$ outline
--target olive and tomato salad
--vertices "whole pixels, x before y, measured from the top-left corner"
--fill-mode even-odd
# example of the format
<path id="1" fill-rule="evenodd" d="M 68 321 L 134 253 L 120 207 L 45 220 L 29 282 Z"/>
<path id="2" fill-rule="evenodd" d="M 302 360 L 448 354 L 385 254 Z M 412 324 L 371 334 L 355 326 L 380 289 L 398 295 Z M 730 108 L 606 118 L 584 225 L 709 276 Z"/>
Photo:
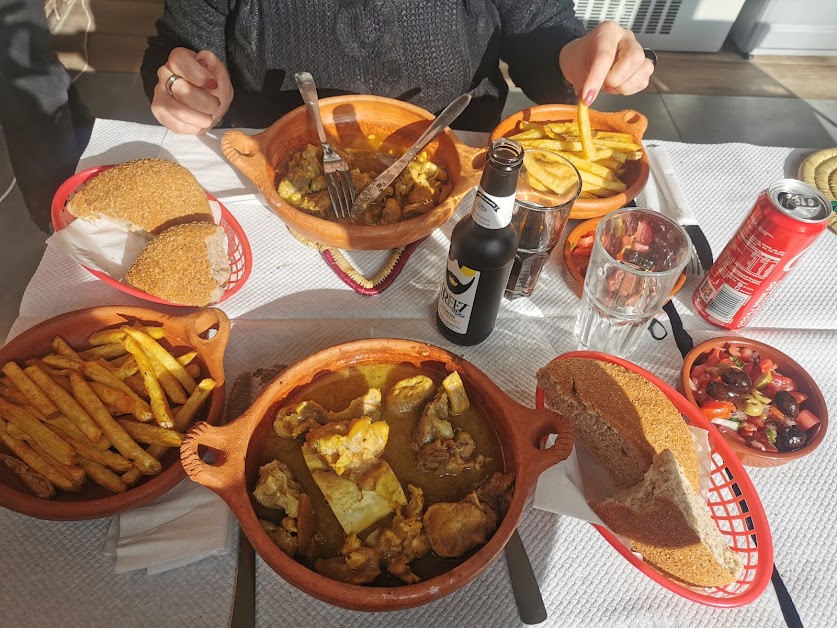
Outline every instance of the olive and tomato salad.
<path id="1" fill-rule="evenodd" d="M 804 447 L 809 437 L 809 432 L 821 420 L 808 410 L 801 407 L 808 396 L 798 390 L 797 382 L 779 372 L 778 365 L 769 359 L 761 358 L 756 350 L 728 343 L 722 348 L 716 348 L 698 358 L 690 372 L 690 385 L 695 399 L 702 413 L 725 435 L 759 450 L 768 452 L 791 451 Z"/>

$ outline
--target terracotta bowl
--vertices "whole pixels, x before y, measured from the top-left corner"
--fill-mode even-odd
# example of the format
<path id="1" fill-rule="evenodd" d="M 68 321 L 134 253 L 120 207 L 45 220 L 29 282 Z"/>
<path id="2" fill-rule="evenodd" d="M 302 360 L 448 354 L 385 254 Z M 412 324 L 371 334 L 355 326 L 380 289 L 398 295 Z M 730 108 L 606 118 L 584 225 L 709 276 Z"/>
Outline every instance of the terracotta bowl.
<path id="1" fill-rule="evenodd" d="M 256 551 L 281 577 L 308 594 L 334 605 L 364 611 L 389 611 L 417 606 L 436 600 L 461 588 L 486 569 L 501 551 L 515 529 L 527 497 L 540 473 L 568 456 L 572 448 L 572 428 L 564 418 L 550 411 L 527 408 L 514 401 L 494 384 L 488 376 L 467 361 L 441 348 L 414 341 L 394 339 L 368 339 L 334 346 L 302 360 L 279 375 L 241 417 L 222 427 L 199 424 L 193 427 L 181 448 L 181 456 L 185 470 L 192 479 L 218 493 L 229 505 Z M 291 394 L 327 373 L 357 365 L 378 363 L 403 363 L 460 373 L 472 401 L 481 406 L 490 418 L 501 446 L 504 471 L 517 474 L 511 506 L 493 537 L 470 558 L 448 572 L 417 584 L 394 587 L 371 587 L 346 584 L 321 576 L 284 554 L 262 530 L 251 502 L 251 492 L 255 486 L 264 447 L 277 411 Z M 216 451 L 216 465 L 203 462 L 198 454 L 200 445 Z M 551 432 L 559 435 L 553 448 L 542 450 L 537 446 L 541 438 Z"/>
<path id="2" fill-rule="evenodd" d="M 826 434 L 828 422 L 828 412 L 825 400 L 819 388 L 812 378 L 798 363 L 782 352 L 766 344 L 752 340 L 735 336 L 726 336 L 708 340 L 698 345 L 687 354 L 681 372 L 681 383 L 685 396 L 692 404 L 697 405 L 690 386 L 690 372 L 698 357 L 724 345 L 729 342 L 742 347 L 748 347 L 758 352 L 760 356 L 771 360 L 777 365 L 779 372 L 797 381 L 799 391 L 807 395 L 806 401 L 801 404 L 802 409 L 807 409 L 820 419 L 820 423 L 808 431 L 808 440 L 802 448 L 788 452 L 764 452 L 725 436 L 725 440 L 744 465 L 755 467 L 774 467 L 783 465 L 806 456 L 820 445 Z"/>
<path id="3" fill-rule="evenodd" d="M 346 225 L 319 218 L 295 208 L 278 195 L 277 186 L 286 156 L 310 143 L 319 145 L 316 132 L 306 109 L 302 106 L 288 113 L 264 131 L 254 136 L 249 136 L 237 131 L 226 132 L 222 141 L 222 149 L 227 159 L 256 185 L 265 197 L 270 209 L 298 234 L 322 244 L 343 249 L 389 249 L 405 245 L 425 237 L 450 218 L 462 197 L 479 182 L 479 174 L 474 165 L 482 151 L 464 146 L 449 129 L 425 149 L 432 160 L 446 169 L 453 187 L 450 196 L 438 206 L 424 215 L 391 225 L 362 226 Z M 370 135 L 375 136 L 377 142 L 408 148 L 425 130 L 434 116 L 425 110 L 405 102 L 381 97 L 360 95 L 326 98 L 319 101 L 323 123 L 327 135 L 337 147 L 348 146 L 359 148 L 368 144 Z"/>
<path id="4" fill-rule="evenodd" d="M 577 262 L 577 258 L 572 255 L 572 252 L 578 242 L 583 236 L 591 231 L 595 233 L 596 229 L 602 217 L 587 219 L 579 224 L 570 232 L 565 240 L 563 250 L 563 258 L 566 270 L 569 275 L 567 282 L 571 289 L 580 297 L 582 296 L 585 277 L 581 273 Z M 686 273 L 684 272 L 677 281 L 671 293 L 671 297 L 678 292 L 684 284 L 686 279 Z"/>
<path id="5" fill-rule="evenodd" d="M 193 349 L 199 352 L 195 362 L 201 365 L 204 376 L 212 377 L 218 384 L 212 393 L 199 418 L 210 424 L 216 424 L 221 417 L 224 403 L 224 382 L 223 357 L 231 326 L 225 314 L 218 309 L 205 309 L 183 316 L 172 316 L 144 308 L 125 306 L 101 306 L 70 312 L 45 321 L 19 335 L 0 350 L 0 364 L 16 360 L 21 366 L 26 359 L 52 353 L 51 342 L 55 336 L 62 336 L 71 346 L 86 347 L 86 339 L 92 332 L 136 321 L 163 326 L 172 351 L 178 355 Z M 0 464 L 0 506 L 37 518 L 60 520 L 79 520 L 106 517 L 138 507 L 158 497 L 176 485 L 185 476 L 177 452 L 174 448 L 162 458 L 163 472 L 155 476 L 146 476 L 133 488 L 121 494 L 113 494 L 90 481 L 86 482 L 78 493 L 59 492 L 55 498 L 48 500 L 34 497 L 19 479 L 4 465 Z M 217 330 L 211 340 L 205 337 L 209 329 Z M 4 446 L 0 442 L 0 451 L 8 454 Z"/>
<path id="6" fill-rule="evenodd" d="M 607 198 L 595 199 L 577 198 L 574 204 L 569 219 L 584 219 L 602 216 L 629 203 L 645 186 L 649 177 L 650 167 L 647 155 L 644 151 L 642 158 L 637 161 L 628 162 L 626 170 L 619 178 L 628 186 L 625 191 Z M 502 121 L 491 134 L 491 140 L 520 132 L 519 121 L 546 122 L 576 121 L 577 106 L 560 104 L 547 104 L 532 107 L 518 112 Z M 638 112 L 631 110 L 616 112 L 601 112 L 590 109 L 589 114 L 592 129 L 629 133 L 636 143 L 640 145 L 648 124 L 647 118 Z"/>

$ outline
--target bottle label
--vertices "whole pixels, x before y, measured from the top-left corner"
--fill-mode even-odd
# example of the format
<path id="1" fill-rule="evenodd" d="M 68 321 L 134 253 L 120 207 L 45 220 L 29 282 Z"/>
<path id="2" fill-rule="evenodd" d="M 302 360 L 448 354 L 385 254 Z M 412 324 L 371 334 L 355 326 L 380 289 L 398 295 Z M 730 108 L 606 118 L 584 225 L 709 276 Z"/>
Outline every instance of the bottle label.
<path id="1" fill-rule="evenodd" d="M 486 192 L 479 186 L 471 213 L 473 219 L 475 223 L 485 228 L 493 229 L 497 229 L 505 227 L 510 224 L 514 207 L 515 196 L 501 197 L 492 196 Z"/>
<path id="2" fill-rule="evenodd" d="M 480 272 L 464 266 L 460 266 L 457 260 L 448 259 L 447 269 L 441 290 L 438 305 L 438 314 L 441 321 L 452 331 L 462 334 L 467 332 L 480 277 Z"/>

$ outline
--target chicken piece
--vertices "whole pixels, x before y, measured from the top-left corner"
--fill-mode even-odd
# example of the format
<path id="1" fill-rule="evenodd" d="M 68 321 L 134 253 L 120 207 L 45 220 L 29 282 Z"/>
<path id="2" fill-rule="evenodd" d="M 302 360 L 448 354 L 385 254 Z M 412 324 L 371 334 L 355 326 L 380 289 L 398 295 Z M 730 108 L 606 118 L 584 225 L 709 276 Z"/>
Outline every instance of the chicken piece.
<path id="1" fill-rule="evenodd" d="M 387 394 L 386 400 L 387 408 L 400 413 L 411 412 L 435 394 L 435 385 L 432 379 L 423 375 L 402 379 L 394 384 Z"/>
<path id="2" fill-rule="evenodd" d="M 389 425 L 384 421 L 372 422 L 369 417 L 364 416 L 353 420 L 327 424 L 310 431 L 306 437 L 306 444 L 311 451 L 321 457 L 338 476 L 345 474 L 361 474 L 377 462 L 384 450 L 389 435 Z"/>
<path id="3" fill-rule="evenodd" d="M 259 503 L 268 508 L 282 509 L 288 517 L 297 518 L 299 511 L 299 501 L 302 491 L 302 486 L 295 480 L 289 467 L 278 459 L 260 467 L 259 479 L 254 492 L 254 496 Z"/>
<path id="4" fill-rule="evenodd" d="M 422 519 L 432 550 L 439 556 L 445 558 L 457 558 L 481 544 L 486 543 L 497 527 L 497 515 L 491 507 L 480 502 L 476 492 L 471 492 L 461 501 L 456 503 L 441 502 L 430 505 Z"/>
<path id="5" fill-rule="evenodd" d="M 505 474 L 496 472 L 479 484 L 475 490 L 481 503 L 490 505 L 496 511 L 500 517 L 503 517 L 507 511 L 511 500 L 515 478 L 514 474 Z"/>
<path id="6" fill-rule="evenodd" d="M 388 198 L 385 202 L 382 213 L 380 224 L 393 224 L 401 221 L 402 215 L 402 209 L 398 202 L 395 198 Z"/>
<path id="7" fill-rule="evenodd" d="M 419 469 L 425 472 L 432 472 L 439 476 L 448 475 L 455 475 L 469 469 L 481 469 L 488 460 L 482 455 L 472 458 L 476 445 L 469 433 L 463 430 L 459 430 L 453 439 L 442 440 L 438 439 L 421 447 L 416 456 L 416 464 Z"/>
<path id="8" fill-rule="evenodd" d="M 296 520 L 289 517 L 284 517 L 278 526 L 274 523 L 266 520 L 258 519 L 261 526 L 271 539 L 283 552 L 292 557 L 296 555 L 298 550 Z"/>
<path id="9" fill-rule="evenodd" d="M 376 388 L 370 388 L 364 395 L 352 401 L 346 409 L 338 412 L 325 410 L 322 406 L 313 401 L 304 401 L 296 406 L 283 408 L 279 411 L 274 422 L 274 431 L 279 437 L 294 439 L 303 436 L 310 430 L 329 423 L 349 420 L 365 416 L 370 417 L 373 421 L 379 419 L 381 415 L 381 404 L 382 398 L 380 390 Z"/>
<path id="10" fill-rule="evenodd" d="M 433 400 L 426 405 L 416 426 L 412 441 L 413 448 L 418 449 L 424 445 L 440 438 L 445 440 L 454 438 L 454 432 L 450 422 L 446 420 L 449 413 L 449 404 L 447 395 L 441 387 Z"/>
<path id="11" fill-rule="evenodd" d="M 354 534 L 349 534 L 340 550 L 340 556 L 326 559 L 319 559 L 315 561 L 314 566 L 316 572 L 332 579 L 351 584 L 367 584 L 371 582 L 381 573 L 380 564 L 380 555 L 375 549 L 363 546 L 359 538 Z"/>
<path id="12" fill-rule="evenodd" d="M 448 400 L 450 405 L 450 412 L 455 415 L 461 414 L 469 409 L 470 403 L 468 398 L 461 378 L 457 371 L 453 371 L 442 381 L 442 386 L 448 396 Z"/>
<path id="13" fill-rule="evenodd" d="M 423 489 L 408 484 L 410 495 L 409 502 L 398 510 L 390 526 L 377 529 L 367 537 L 365 544 L 377 550 L 388 573 L 409 584 L 419 582 L 420 578 L 412 572 L 409 563 L 427 554 L 430 549 L 429 539 L 424 532 L 421 517 L 424 504 Z"/>

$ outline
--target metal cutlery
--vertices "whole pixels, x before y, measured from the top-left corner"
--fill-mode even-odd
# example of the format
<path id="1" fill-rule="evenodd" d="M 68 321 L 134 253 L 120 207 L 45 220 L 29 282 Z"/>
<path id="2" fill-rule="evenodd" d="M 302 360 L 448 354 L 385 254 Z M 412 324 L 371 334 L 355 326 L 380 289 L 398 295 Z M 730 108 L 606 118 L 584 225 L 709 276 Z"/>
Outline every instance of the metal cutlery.
<path id="1" fill-rule="evenodd" d="M 325 179 L 333 209 L 337 218 L 348 218 L 356 193 L 354 183 L 347 163 L 329 144 L 323 128 L 315 82 L 311 74 L 307 72 L 301 72 L 294 75 L 299 90 L 309 114 L 316 128 L 323 151 L 323 164 Z"/>
<path id="2" fill-rule="evenodd" d="M 470 94 L 463 94 L 447 106 L 406 152 L 358 194 L 350 210 L 350 216 L 356 217 L 363 213 L 401 173 L 410 161 L 433 140 L 464 111 L 471 99 Z"/>
<path id="3" fill-rule="evenodd" d="M 673 219 L 685 229 L 690 238 L 692 246 L 692 253 L 685 272 L 690 275 L 699 275 L 709 270 L 713 263 L 713 258 L 711 248 L 677 182 L 672 164 L 668 154 L 661 145 L 647 145 L 649 160 L 653 177 L 662 198 L 660 211 Z"/>
<path id="4" fill-rule="evenodd" d="M 522 622 L 528 625 L 539 624 L 547 619 L 547 614 L 536 577 L 522 541 L 517 530 L 515 530 L 505 548 L 506 557 L 514 596 L 519 615 Z"/>

